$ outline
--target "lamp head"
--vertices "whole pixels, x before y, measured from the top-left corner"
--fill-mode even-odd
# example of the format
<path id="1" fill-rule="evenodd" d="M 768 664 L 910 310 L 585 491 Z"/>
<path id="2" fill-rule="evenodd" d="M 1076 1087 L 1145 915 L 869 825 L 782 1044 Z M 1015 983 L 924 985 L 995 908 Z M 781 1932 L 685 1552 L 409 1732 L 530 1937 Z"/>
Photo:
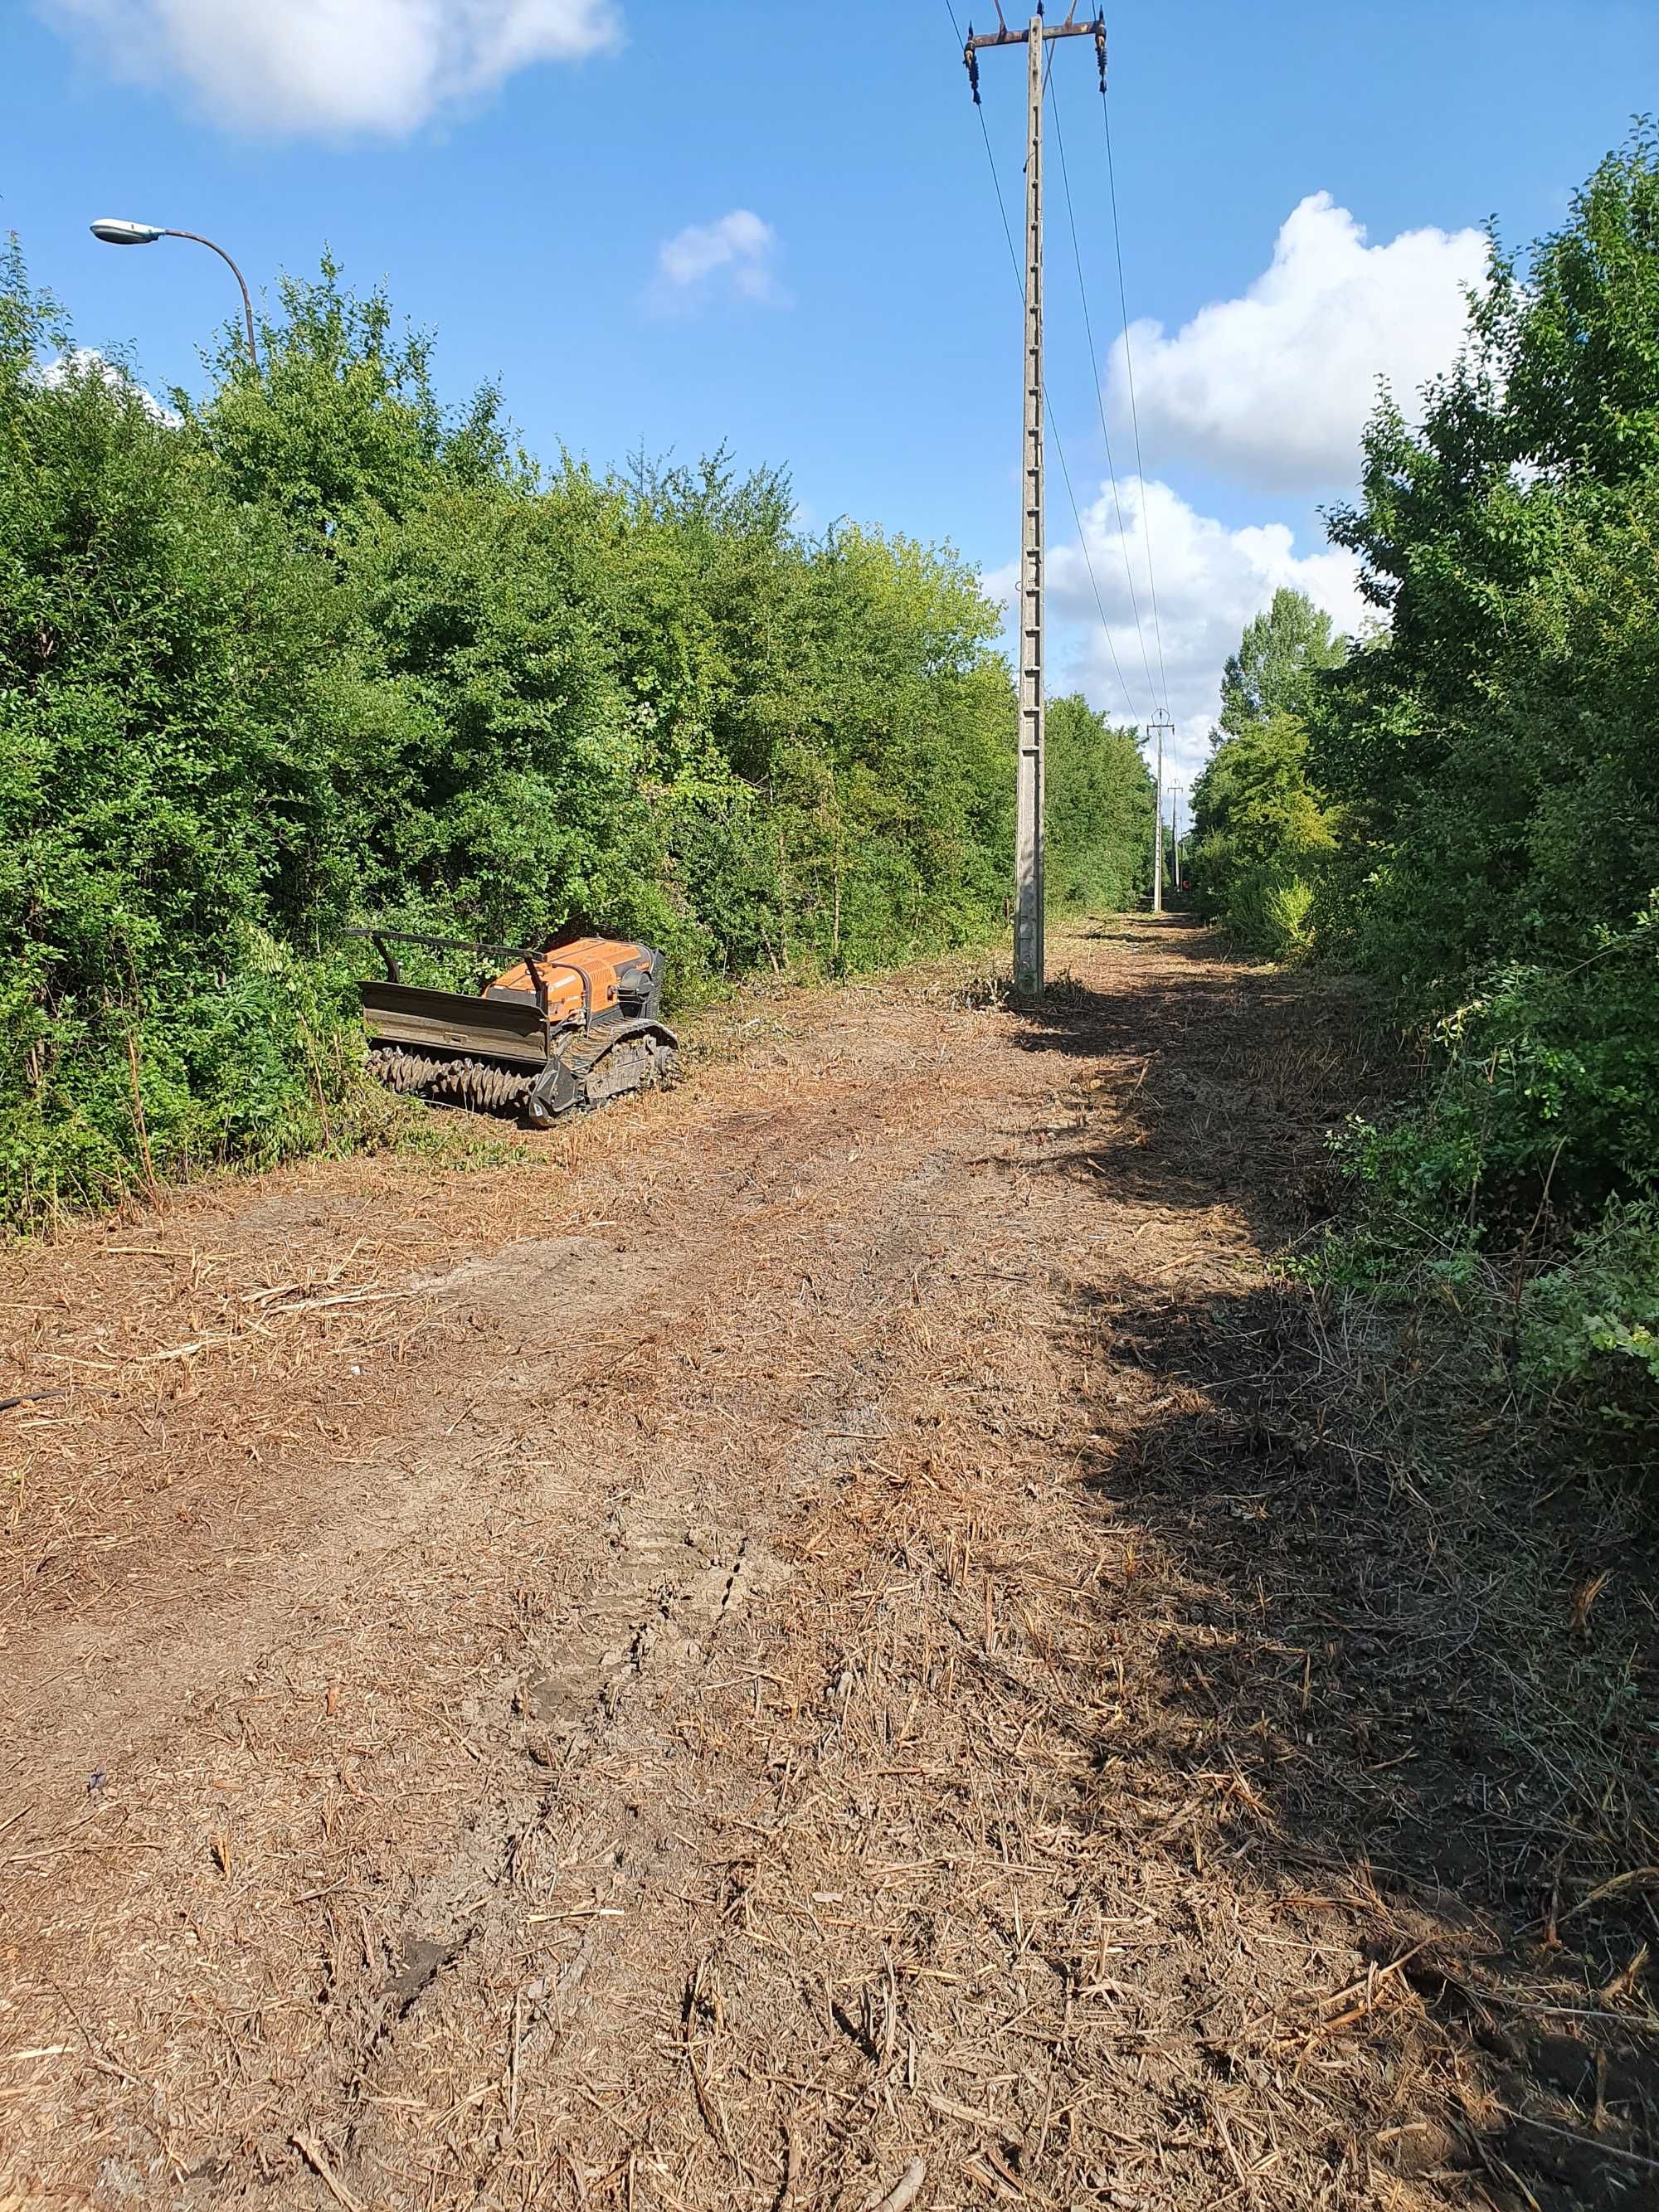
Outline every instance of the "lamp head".
<path id="1" fill-rule="evenodd" d="M 94 221 L 90 226 L 93 234 L 103 242 L 121 246 L 147 245 L 155 242 L 166 234 L 161 227 L 120 219 L 106 218 Z"/>

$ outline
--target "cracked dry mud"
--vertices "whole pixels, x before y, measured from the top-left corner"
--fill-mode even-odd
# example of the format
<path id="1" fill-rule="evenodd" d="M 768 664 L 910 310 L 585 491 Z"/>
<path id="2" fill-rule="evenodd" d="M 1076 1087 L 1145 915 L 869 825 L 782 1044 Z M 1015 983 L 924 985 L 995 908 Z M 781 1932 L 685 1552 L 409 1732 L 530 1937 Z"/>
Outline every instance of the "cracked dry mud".
<path id="1" fill-rule="evenodd" d="M 1436 1852 L 1468 1831 L 1437 1771 L 1380 1785 L 1460 1645 L 1455 1594 L 1386 1598 L 1403 1562 L 1375 1547 L 1357 1586 L 1340 1516 L 1374 1481 L 1407 1543 L 1412 1508 L 1355 1452 L 1304 1540 L 1308 1438 L 1253 1371 L 1295 1347 L 1264 1257 L 1296 1223 L 1300 1178 L 1352 1085 L 1338 997 L 1230 962 L 1208 938 L 1176 927 L 1104 927 L 1061 947 L 1073 976 L 1039 1018 L 989 1002 L 963 968 L 761 1000 L 690 1081 L 463 1174 L 408 1159 L 319 1164 L 201 1190 L 6 1260 L 3 1392 L 64 1391 L 9 1413 L 0 1806 L 0 2205 L 872 2207 L 921 2174 L 915 2201 L 1160 2207 L 1640 2203 L 1648 2078 L 1615 2034 L 1541 2055 L 1500 2006 L 1577 1958 L 1528 1951 L 1526 1878 L 1466 1879 Z M 1329 1624 L 1362 1613 L 1422 1651 L 1424 1674 L 1361 1695 Z"/>

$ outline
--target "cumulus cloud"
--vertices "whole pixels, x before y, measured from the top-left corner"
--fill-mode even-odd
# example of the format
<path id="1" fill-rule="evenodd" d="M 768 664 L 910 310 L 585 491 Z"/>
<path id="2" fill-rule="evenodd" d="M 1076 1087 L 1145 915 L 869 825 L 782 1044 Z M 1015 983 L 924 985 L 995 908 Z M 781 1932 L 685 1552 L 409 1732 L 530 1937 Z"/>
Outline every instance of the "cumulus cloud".
<path id="1" fill-rule="evenodd" d="M 1304 198 L 1280 228 L 1270 267 L 1238 298 L 1207 305 L 1172 337 L 1152 320 L 1131 325 L 1135 387 L 1145 443 L 1162 459 L 1186 455 L 1264 488 L 1310 490 L 1351 483 L 1357 473 L 1359 434 L 1375 404 L 1377 378 L 1385 376 L 1404 405 L 1427 378 L 1449 365 L 1463 337 L 1466 289 L 1483 280 L 1487 246 L 1480 230 L 1415 229 L 1375 246 L 1353 216 L 1322 191 Z M 1123 338 L 1118 340 L 1108 374 L 1114 409 L 1127 419 L 1128 394 Z"/>
<path id="2" fill-rule="evenodd" d="M 660 307 L 687 304 L 721 290 L 753 301 L 779 300 L 772 264 L 777 237 L 772 227 L 750 210 L 738 208 L 707 224 L 687 226 L 659 246 L 654 300 Z"/>
<path id="3" fill-rule="evenodd" d="M 1233 528 L 1199 512 L 1168 484 L 1131 477 L 1120 483 L 1123 520 L 1108 487 L 1082 512 L 1087 557 L 1077 540 L 1050 546 L 1047 574 L 1050 690 L 1079 689 L 1111 717 L 1146 724 L 1163 691 L 1162 673 L 1167 671 L 1169 705 L 1177 729 L 1165 766 L 1189 784 L 1207 757 L 1224 660 L 1236 649 L 1246 623 L 1266 608 L 1281 585 L 1300 588 L 1331 615 L 1339 635 L 1356 634 L 1368 617 L 1351 557 L 1332 549 L 1298 553 L 1292 530 L 1278 521 Z M 1162 668 L 1153 629 L 1146 565 L 1146 532 L 1150 528 L 1157 580 Z M 988 588 L 1012 600 L 1018 572 L 1011 568 L 988 578 Z"/>
<path id="4" fill-rule="evenodd" d="M 151 81 L 182 80 L 210 118 L 258 133 L 404 135 L 448 104 L 487 94 L 514 71 L 537 62 L 577 60 L 616 46 L 622 32 L 615 0 L 36 0 L 46 20 L 84 34 L 100 60 Z"/>

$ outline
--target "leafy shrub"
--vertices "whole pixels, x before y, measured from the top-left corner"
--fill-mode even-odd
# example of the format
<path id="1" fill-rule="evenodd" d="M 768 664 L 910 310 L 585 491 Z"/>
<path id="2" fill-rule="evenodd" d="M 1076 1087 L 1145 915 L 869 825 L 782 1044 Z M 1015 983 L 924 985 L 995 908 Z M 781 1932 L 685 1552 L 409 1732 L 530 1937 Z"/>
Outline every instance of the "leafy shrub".
<path id="1" fill-rule="evenodd" d="M 1644 123 L 1575 196 L 1569 222 L 1536 246 L 1526 269 L 1493 247 L 1487 293 L 1472 305 L 1464 354 L 1422 397 L 1420 428 L 1389 401 L 1367 430 L 1361 499 L 1332 516 L 1333 537 L 1360 557 L 1362 587 L 1387 627 L 1308 691 L 1309 774 L 1339 812 L 1335 951 L 1379 975 L 1413 1013 L 1443 1012 L 1466 997 L 1470 980 L 1510 963 L 1571 969 L 1647 899 L 1659 866 L 1659 131 Z"/>
<path id="2" fill-rule="evenodd" d="M 1267 891 L 1263 902 L 1266 923 L 1272 934 L 1273 955 L 1282 960 L 1304 959 L 1312 951 L 1314 941 L 1313 919 L 1316 900 L 1315 885 L 1304 876 L 1293 875 L 1272 885 Z"/>
<path id="3" fill-rule="evenodd" d="M 16 1223 L 221 1159 L 269 1162 L 362 1135 L 362 1038 L 341 927 L 372 916 L 456 935 L 521 942 L 571 921 L 647 937 L 666 950 L 679 1003 L 759 964 L 845 970 L 996 933 L 1012 865 L 1014 696 L 979 576 L 950 550 L 854 527 L 804 535 L 781 473 L 735 474 L 723 459 L 601 477 L 566 457 L 547 471 L 515 451 L 492 390 L 447 415 L 434 397 L 428 342 L 398 335 L 385 296 L 354 299 L 328 262 L 314 284 L 287 279 L 255 373 L 234 333 L 212 361 L 212 389 L 166 420 L 134 384 L 87 358 L 42 373 L 68 343 L 53 302 L 32 289 L 15 244 L 0 264 L 0 1219 Z M 1113 764 L 1104 782 L 1085 744 L 1054 795 L 1090 896 L 1133 895 L 1140 798 L 1133 741 L 1088 722 Z"/>
<path id="4" fill-rule="evenodd" d="M 1288 851 L 1269 860 L 1226 867 L 1225 900 L 1211 913 L 1240 944 L 1275 961 L 1294 963 L 1309 957 L 1314 949 L 1315 883 L 1297 867 L 1308 863 L 1308 854 Z M 1199 848 L 1194 867 L 1202 865 L 1212 898 L 1222 866 L 1212 845 Z"/>
<path id="5" fill-rule="evenodd" d="M 1049 701 L 1047 714 L 1045 889 L 1048 906 L 1057 910 L 1118 910 L 1134 905 L 1150 887 L 1154 802 L 1153 783 L 1133 733 L 1115 728 L 1074 693 Z"/>
<path id="6" fill-rule="evenodd" d="M 332 800 L 338 693 L 319 679 L 349 641 L 341 596 L 278 518 L 224 497 L 204 455 L 125 381 L 73 357 L 48 384 L 35 371 L 54 328 L 50 302 L 29 292 L 15 253 L 0 278 L 0 1140 L 7 1213 L 114 1195 L 139 1179 L 226 1154 L 273 1158 L 317 1139 L 319 1037 L 331 1023 L 308 979 L 263 972 L 252 950 L 276 934 L 329 933 L 347 904 L 349 876 Z"/>
<path id="7" fill-rule="evenodd" d="M 1579 1235 L 1569 1261 L 1530 1282 L 1523 1296 L 1522 1332 L 1523 1371 L 1534 1384 L 1553 1391 L 1571 1390 L 1604 1417 L 1629 1426 L 1659 1413 L 1659 1207 L 1650 1202 L 1611 1205 L 1597 1226 Z"/>
<path id="8" fill-rule="evenodd" d="M 1297 715 L 1281 711 L 1255 720 L 1241 720 L 1237 733 L 1221 737 L 1194 789 L 1191 880 L 1198 908 L 1247 945 L 1277 959 L 1303 958 L 1313 948 L 1316 874 L 1333 843 L 1329 821 L 1307 778 L 1307 732 Z M 1298 594 L 1281 593 L 1276 602 L 1300 599 Z"/>
<path id="9" fill-rule="evenodd" d="M 1572 970 L 1516 966 L 1497 972 L 1483 992 L 1437 1025 L 1429 1078 L 1420 1098 L 1387 1123 L 1356 1123 L 1340 1142 L 1366 1213 L 1382 1212 L 1425 1241 L 1525 1231 L 1546 1202 L 1566 1218 L 1595 1218 L 1611 1199 L 1649 1187 L 1659 1169 L 1659 934 L 1650 909 L 1629 932 L 1605 935 L 1601 952 Z"/>

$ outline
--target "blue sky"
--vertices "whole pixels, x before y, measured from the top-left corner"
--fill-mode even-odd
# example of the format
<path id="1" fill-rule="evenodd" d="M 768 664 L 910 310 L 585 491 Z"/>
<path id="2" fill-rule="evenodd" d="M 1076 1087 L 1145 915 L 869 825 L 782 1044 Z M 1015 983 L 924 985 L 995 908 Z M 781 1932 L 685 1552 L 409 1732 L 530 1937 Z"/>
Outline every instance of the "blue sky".
<path id="1" fill-rule="evenodd" d="M 689 457 L 725 441 L 740 461 L 787 464 L 810 522 L 846 514 L 956 544 L 1000 579 L 1017 543 L 1018 302 L 945 0 L 849 0 L 813 8 L 747 0 L 0 0 L 0 211 L 89 346 L 127 345 L 152 387 L 198 381 L 198 349 L 232 303 L 228 271 L 184 244 L 118 252 L 89 239 L 88 220 L 114 213 L 210 233 L 236 253 L 254 285 L 313 264 L 325 240 L 361 285 L 384 278 L 399 310 L 437 332 L 440 382 L 455 398 L 495 377 L 532 449 L 568 445 L 603 465 L 640 446 Z M 1167 609 L 1164 677 L 1194 763 L 1222 656 L 1274 580 L 1305 580 L 1342 617 L 1352 609 L 1346 568 L 1321 549 L 1317 503 L 1342 491 L 1374 374 L 1415 374 L 1444 356 L 1477 248 L 1463 234 L 1493 213 L 1516 243 L 1561 219 L 1570 192 L 1659 84 L 1659 9 L 1651 0 L 1578 0 L 1575 6 L 1402 0 L 1386 12 L 1295 0 L 1250 9 L 1236 0 L 1127 0 L 1109 10 L 1112 102 L 1129 314 L 1164 326 L 1137 333 L 1146 491 L 1132 479 L 1097 97 L 1087 41 L 1056 54 L 1060 111 L 1128 528 L 1103 496 L 1103 454 L 1052 135 L 1049 147 L 1048 382 L 1131 710 L 1149 705 L 1125 567 L 1145 580 L 1145 521 Z M 1050 474 L 1054 682 L 1080 678 L 1102 706 L 1126 707 L 1057 470 Z M 1012 215 L 1019 213 L 1023 57 L 985 60 L 985 114 Z"/>

